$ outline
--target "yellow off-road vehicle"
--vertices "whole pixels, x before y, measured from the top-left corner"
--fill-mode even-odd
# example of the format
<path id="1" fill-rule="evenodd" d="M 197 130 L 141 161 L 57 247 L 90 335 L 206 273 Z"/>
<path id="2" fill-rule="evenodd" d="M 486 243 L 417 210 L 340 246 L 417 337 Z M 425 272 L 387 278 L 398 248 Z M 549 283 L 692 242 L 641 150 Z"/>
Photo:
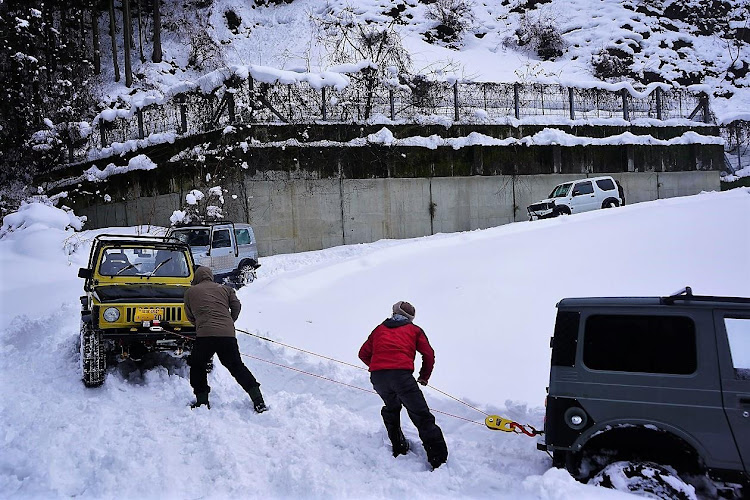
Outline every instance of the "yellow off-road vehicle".
<path id="1" fill-rule="evenodd" d="M 176 356 L 186 356 L 192 347 L 195 329 L 186 316 L 183 297 L 193 278 L 195 265 L 188 245 L 176 239 L 163 237 L 120 235 L 100 235 L 94 239 L 87 267 L 79 269 L 78 277 L 85 279 L 84 288 L 86 295 L 81 297 L 82 317 L 80 336 L 80 357 L 83 383 L 88 387 L 100 386 L 104 381 L 107 367 L 127 358 L 138 360 L 148 352 L 167 351 Z"/>

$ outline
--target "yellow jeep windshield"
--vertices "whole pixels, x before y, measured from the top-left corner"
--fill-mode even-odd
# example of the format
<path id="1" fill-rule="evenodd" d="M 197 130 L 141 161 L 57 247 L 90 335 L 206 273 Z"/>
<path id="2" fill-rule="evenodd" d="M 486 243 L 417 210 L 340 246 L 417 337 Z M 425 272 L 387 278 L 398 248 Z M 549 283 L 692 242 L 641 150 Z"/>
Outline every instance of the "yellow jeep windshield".
<path id="1" fill-rule="evenodd" d="M 158 249 L 151 247 L 135 247 L 121 247 L 105 248 L 100 263 L 98 272 L 102 276 L 143 276 L 166 277 L 187 277 L 191 274 L 185 251 L 165 249 Z"/>

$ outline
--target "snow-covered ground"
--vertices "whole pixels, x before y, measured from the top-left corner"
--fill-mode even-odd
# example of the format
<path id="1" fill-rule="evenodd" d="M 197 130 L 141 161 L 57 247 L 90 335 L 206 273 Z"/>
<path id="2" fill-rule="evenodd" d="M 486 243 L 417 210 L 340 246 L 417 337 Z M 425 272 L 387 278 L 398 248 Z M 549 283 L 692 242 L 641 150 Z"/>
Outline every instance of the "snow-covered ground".
<path id="1" fill-rule="evenodd" d="M 167 361 L 144 368 L 123 364 L 111 370 L 103 387 L 86 390 L 80 381 L 76 348 L 81 288 L 76 269 L 86 263 L 92 235 L 103 232 L 137 232 L 140 227 L 78 232 L 63 229 L 76 220 L 59 211 L 36 208 L 10 222 L 20 227 L 0 238 L 0 470 L 1 497 L 174 498 L 291 497 L 296 498 L 424 498 L 451 497 L 532 499 L 624 498 L 623 494 L 577 483 L 564 471 L 551 469 L 551 460 L 536 449 L 536 439 L 485 429 L 482 414 L 426 387 L 425 394 L 436 414 L 451 453 L 446 465 L 430 473 L 420 445 L 407 456 L 392 458 L 380 417 L 381 401 L 372 393 L 366 372 L 241 334 L 240 351 L 257 358 L 244 358 L 260 382 L 271 412 L 255 415 L 247 396 L 220 364 L 210 375 L 212 409 L 190 410 L 191 392 L 185 366 Z M 416 323 L 425 329 L 437 354 L 431 384 L 485 411 L 541 427 L 550 356 L 549 345 L 558 299 L 576 296 L 665 295 L 689 284 L 697 294 L 750 296 L 750 228 L 739 214 L 750 212 L 750 188 L 645 203 L 550 220 L 515 223 L 491 229 L 407 240 L 338 247 L 320 251 L 263 258 L 258 281 L 238 292 L 244 307 L 237 326 L 254 333 L 357 365 L 358 348 L 396 300 L 408 300 L 417 307 Z M 414 444 L 420 441 L 404 411 L 403 430 Z M 312 373 L 364 389 L 359 390 L 286 368 Z"/>

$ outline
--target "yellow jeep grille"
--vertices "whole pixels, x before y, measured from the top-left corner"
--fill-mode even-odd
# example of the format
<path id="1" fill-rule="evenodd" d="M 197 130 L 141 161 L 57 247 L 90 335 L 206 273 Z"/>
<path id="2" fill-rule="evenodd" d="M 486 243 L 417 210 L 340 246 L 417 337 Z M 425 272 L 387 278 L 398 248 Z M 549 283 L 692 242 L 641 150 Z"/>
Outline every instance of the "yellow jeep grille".
<path id="1" fill-rule="evenodd" d="M 168 323 L 172 326 L 177 327 L 189 327 L 193 325 L 188 321 L 184 309 L 184 304 L 108 304 L 104 303 L 99 306 L 98 320 L 100 328 L 129 328 L 142 326 L 143 321 L 151 321 L 155 319 Z M 107 321 L 106 311 L 113 308 L 118 310 L 120 316 L 114 321 Z M 113 317 L 110 313 L 110 319 Z"/>
<path id="2" fill-rule="evenodd" d="M 163 313 L 163 318 L 156 318 L 169 323 L 182 321 L 183 315 L 182 306 L 156 306 L 152 308 L 150 307 L 146 309 L 160 309 Z M 136 318 L 139 309 L 145 309 L 141 306 L 137 307 L 125 307 L 126 311 L 126 320 L 128 323 L 137 321 Z"/>

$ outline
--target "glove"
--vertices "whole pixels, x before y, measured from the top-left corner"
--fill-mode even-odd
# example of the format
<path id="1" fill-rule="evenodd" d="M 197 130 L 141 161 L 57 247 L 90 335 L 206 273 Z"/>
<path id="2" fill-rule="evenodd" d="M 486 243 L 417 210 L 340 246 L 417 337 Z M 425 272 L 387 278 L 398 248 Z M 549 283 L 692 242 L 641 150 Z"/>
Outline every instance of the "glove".
<path id="1" fill-rule="evenodd" d="M 428 384 L 428 381 L 420 377 L 420 378 L 417 379 L 417 382 L 422 385 L 425 386 Z"/>

